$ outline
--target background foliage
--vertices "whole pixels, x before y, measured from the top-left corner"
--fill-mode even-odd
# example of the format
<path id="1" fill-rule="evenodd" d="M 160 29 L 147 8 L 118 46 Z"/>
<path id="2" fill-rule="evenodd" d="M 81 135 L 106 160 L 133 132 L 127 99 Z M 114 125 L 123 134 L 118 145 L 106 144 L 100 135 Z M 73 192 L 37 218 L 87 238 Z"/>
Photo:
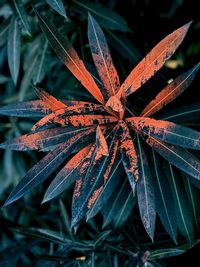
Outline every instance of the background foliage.
<path id="1" fill-rule="evenodd" d="M 0 8 L 0 83 L 1 105 L 28 99 L 36 99 L 32 84 L 45 88 L 52 94 L 59 98 L 77 99 L 81 98 L 86 100 L 90 97 L 60 61 L 53 52 L 39 28 L 37 19 L 32 8 L 32 4 L 48 15 L 63 33 L 67 34 L 80 57 L 88 64 L 92 62 L 86 33 L 87 25 L 87 11 L 89 10 L 101 25 L 109 42 L 112 56 L 120 75 L 122 81 L 141 58 L 168 33 L 189 21 L 193 18 L 193 25 L 187 37 L 173 58 L 169 60 L 153 81 L 149 81 L 143 89 L 130 98 L 132 105 L 140 109 L 165 85 L 165 81 L 170 79 L 194 66 L 199 59 L 200 51 L 200 42 L 199 38 L 200 28 L 198 9 L 193 1 L 176 0 L 163 3 L 159 1 L 100 1 L 62 1 L 58 1 L 59 7 L 55 5 L 54 1 L 1 1 Z M 114 192 L 104 210 L 103 215 L 99 214 L 87 224 L 82 223 L 78 229 L 76 237 L 71 231 L 69 225 L 72 189 L 62 194 L 61 200 L 57 200 L 41 206 L 41 197 L 47 187 L 45 183 L 30 194 L 13 205 L 0 211 L 1 221 L 0 265 L 5 266 L 15 265 L 24 266 L 55 266 L 54 264 L 61 266 L 134 266 L 138 261 L 142 266 L 146 261 L 146 266 L 159 266 L 159 257 L 180 254 L 194 243 L 186 245 L 187 241 L 180 235 L 178 248 L 164 230 L 159 221 L 156 225 L 156 232 L 155 243 L 151 243 L 144 230 L 138 215 L 138 209 L 130 195 L 124 200 L 123 190 L 130 190 L 126 183 L 118 185 L 121 196 Z M 11 190 L 30 167 L 42 157 L 44 153 L 24 152 L 0 151 L 1 155 L 0 192 L 2 205 Z M 0 127 L 1 135 L 1 141 L 27 132 L 31 127 L 34 120 L 1 117 Z M 197 93 L 199 82 L 198 76 L 189 90 L 166 108 L 165 112 L 190 104 L 192 108 L 199 107 Z M 191 208 L 198 226 L 199 210 L 199 191 L 192 187 L 195 204 Z M 199 122 L 199 112 L 187 118 L 187 125 L 200 131 Z M 179 255 L 176 260 L 170 259 L 164 262 L 170 266 L 179 266 L 181 260 Z M 194 240 L 199 238 L 198 227 L 195 226 Z M 193 251 L 181 257 L 191 257 Z M 170 248 L 169 252 L 156 250 Z M 188 188 L 188 184 L 184 186 L 182 181 L 182 188 Z M 155 91 L 148 90 L 155 87 Z"/>

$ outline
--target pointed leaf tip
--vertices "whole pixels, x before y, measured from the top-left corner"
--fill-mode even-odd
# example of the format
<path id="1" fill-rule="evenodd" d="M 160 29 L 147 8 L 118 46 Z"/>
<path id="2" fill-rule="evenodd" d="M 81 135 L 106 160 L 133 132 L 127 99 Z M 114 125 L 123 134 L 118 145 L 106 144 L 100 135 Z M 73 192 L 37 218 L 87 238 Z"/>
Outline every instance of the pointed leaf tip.
<path id="1" fill-rule="evenodd" d="M 100 127 L 101 126 L 97 126 L 96 139 L 98 143 L 99 148 L 99 152 L 100 151 L 102 155 L 107 156 L 109 155 L 108 148 L 108 146 L 106 140 Z"/>

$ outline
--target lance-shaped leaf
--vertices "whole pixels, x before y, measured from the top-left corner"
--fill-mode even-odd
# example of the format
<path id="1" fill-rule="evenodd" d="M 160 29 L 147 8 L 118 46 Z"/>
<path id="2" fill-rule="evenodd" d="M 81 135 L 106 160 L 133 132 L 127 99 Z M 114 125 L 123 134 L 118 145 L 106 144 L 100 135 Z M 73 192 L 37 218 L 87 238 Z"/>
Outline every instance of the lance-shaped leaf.
<path id="1" fill-rule="evenodd" d="M 8 35 L 7 49 L 8 55 L 8 63 L 11 75 L 13 80 L 15 84 L 17 83 L 19 71 L 20 63 L 20 59 L 21 33 L 19 27 L 18 22 L 16 18 L 13 18 L 11 21 L 9 28 Z"/>
<path id="2" fill-rule="evenodd" d="M 117 223 L 118 213 L 123 209 L 124 205 L 124 204 L 127 200 L 128 196 L 129 198 L 131 193 L 132 197 L 133 197 L 132 189 L 131 191 L 129 183 L 127 180 L 128 179 L 123 179 L 121 183 L 119 183 L 116 189 L 111 196 L 108 201 L 104 208 L 101 211 L 103 215 L 103 224 L 102 228 L 104 228 L 112 222 L 112 221 Z M 132 208 L 131 206 L 129 210 L 127 210 L 128 215 L 129 215 L 131 210 L 132 210 Z M 128 218 L 124 218 L 125 220 Z"/>
<path id="3" fill-rule="evenodd" d="M 126 197 L 123 201 L 123 203 L 120 208 L 116 211 L 116 215 L 113 219 L 113 222 L 115 227 L 119 227 L 123 225 L 128 218 L 132 211 L 134 206 L 136 205 L 136 199 L 133 195 L 133 193 L 131 189 L 127 195 L 127 189 L 124 193 L 124 197 L 125 195 Z"/>
<path id="4" fill-rule="evenodd" d="M 67 18 L 65 9 L 63 3 L 63 1 L 61 0 L 46 0 L 47 3 L 56 11 L 61 15 L 66 18 Z"/>
<path id="5" fill-rule="evenodd" d="M 91 137 L 90 135 L 93 130 L 89 130 L 84 133 L 76 134 L 78 135 L 74 136 L 65 142 L 57 146 L 53 151 L 48 154 L 29 170 L 25 176 L 22 179 L 11 193 L 3 206 L 8 205 L 22 197 L 32 189 L 49 177 L 62 163 L 73 151 L 78 145 L 80 143 L 84 141 L 86 137 Z"/>
<path id="6" fill-rule="evenodd" d="M 106 140 L 101 132 L 99 127 L 97 129 L 96 144 L 95 149 L 91 157 L 91 160 L 86 173 L 85 177 L 77 181 L 75 188 L 73 197 L 72 214 L 72 227 L 76 225 L 81 218 L 86 215 L 87 211 L 92 207 L 99 195 L 103 188 L 103 187 L 107 180 L 111 170 L 111 168 L 115 159 L 118 145 L 118 141 L 116 138 L 117 130 L 116 126 Z M 106 141 L 110 144 L 109 149 L 108 149 Z"/>
<path id="7" fill-rule="evenodd" d="M 94 62 L 98 72 L 100 78 L 104 85 L 105 91 L 106 92 L 102 92 L 104 97 L 104 99 L 108 100 L 109 98 L 117 93 L 119 86 L 119 78 L 116 70 L 112 61 L 108 45 L 103 32 L 102 31 L 100 27 L 93 17 L 89 14 L 88 21 L 88 34 L 89 42 Z"/>
<path id="8" fill-rule="evenodd" d="M 87 221 L 91 218 L 95 216 L 101 209 L 107 201 L 114 191 L 115 191 L 116 187 L 122 178 L 123 174 L 124 176 L 123 168 L 121 168 L 120 163 L 121 165 L 121 160 L 117 159 L 119 160 L 115 160 L 115 163 L 113 167 L 106 183 L 100 193 L 98 197 L 91 208 L 87 213 Z"/>
<path id="9" fill-rule="evenodd" d="M 183 40 L 190 26 L 191 22 L 190 22 L 181 27 L 170 34 L 166 37 L 153 48 L 150 52 L 133 70 L 126 79 L 122 85 L 120 91 L 121 89 L 125 90 L 127 96 L 134 92 L 138 89 L 158 71 L 170 57 L 171 57 L 178 47 Z"/>
<path id="10" fill-rule="evenodd" d="M 152 240 L 153 240 L 154 234 L 156 215 L 155 197 L 152 177 L 149 165 L 145 152 L 142 147 L 142 145 L 138 135 L 136 135 L 137 145 L 138 156 L 139 174 L 139 178 L 137 182 L 137 194 L 139 210 L 142 221 L 146 231 Z"/>
<path id="11" fill-rule="evenodd" d="M 35 91 L 38 96 L 48 108 L 52 110 L 53 112 L 59 109 L 66 108 L 67 106 L 62 102 L 58 100 L 53 96 L 49 94 L 45 91 L 36 87 L 34 87 Z"/>
<path id="12" fill-rule="evenodd" d="M 24 135 L 17 137 L 13 139 L 0 144 L 0 148 L 7 149 L 23 151 L 30 150 L 36 150 L 43 149 L 50 146 L 53 146 L 60 143 L 64 142 L 73 136 L 82 134 L 86 131 L 90 129 L 86 128 L 79 128 L 79 129 L 72 127 L 68 127 L 68 129 L 62 128 L 55 128 L 49 129 L 34 133 Z M 93 128 L 93 131 L 95 131 L 95 128 Z"/>
<path id="13" fill-rule="evenodd" d="M 178 125 L 174 123 L 167 121 L 157 120 L 149 118 L 143 117 L 131 117 L 133 118 L 128 118 L 126 121 L 130 123 L 132 127 L 136 129 L 137 131 L 142 132 L 148 135 L 159 139 L 168 143 L 192 149 L 196 149 L 199 150 L 200 148 L 200 134 L 199 132 L 183 126 Z"/>
<path id="14" fill-rule="evenodd" d="M 30 31 L 29 23 L 28 21 L 26 12 L 24 8 L 22 0 L 13 0 L 14 6 L 19 17 L 22 24 L 24 28 L 26 33 L 31 36 Z"/>
<path id="15" fill-rule="evenodd" d="M 184 175 L 182 175 L 185 187 L 186 192 L 189 200 L 190 208 L 192 212 L 195 223 L 199 233 L 200 230 L 199 220 L 200 214 L 200 209 L 198 201 L 199 197 L 198 191 L 195 187 L 190 180 L 190 176 L 189 178 L 187 174 L 181 173 Z"/>
<path id="16" fill-rule="evenodd" d="M 49 41 L 52 47 L 59 57 L 73 74 L 82 84 L 100 103 L 104 103 L 104 100 L 102 94 L 94 81 L 92 77 L 85 67 L 82 61 L 79 57 L 67 38 L 68 37 L 64 37 L 58 32 L 57 28 L 44 17 L 35 10 L 39 20 L 41 28 L 45 34 Z"/>
<path id="17" fill-rule="evenodd" d="M 49 114 L 51 111 L 44 105 L 43 101 L 39 100 L 34 100 L 32 101 L 28 101 L 15 103 L 9 104 L 0 108 L 0 114 L 8 116 L 23 117 L 42 117 L 46 114 Z"/>
<path id="18" fill-rule="evenodd" d="M 146 117 L 150 116 L 160 110 L 169 103 L 175 99 L 181 94 L 188 88 L 192 82 L 196 74 L 200 67 L 200 63 L 197 64 L 197 65 L 188 71 L 179 76 L 162 90 L 156 97 L 156 98 L 149 103 L 145 108 L 140 115 L 141 116 Z"/>
<path id="19" fill-rule="evenodd" d="M 154 171 L 154 182 L 156 198 L 156 209 L 161 220 L 166 230 L 169 234 L 175 243 L 176 243 L 177 228 L 176 217 L 174 211 L 174 204 L 173 197 L 170 186 L 167 179 L 166 178 L 162 169 L 161 168 L 159 160 L 158 162 L 158 157 L 154 151 L 152 150 L 153 159 Z"/>
<path id="20" fill-rule="evenodd" d="M 186 122 L 190 121 L 199 120 L 200 116 L 200 102 L 195 102 L 193 103 L 188 105 L 175 109 L 172 111 L 167 112 L 163 115 L 160 116 L 159 119 L 172 121 L 175 122 Z"/>
<path id="21" fill-rule="evenodd" d="M 173 194 L 175 205 L 175 209 L 176 215 L 177 225 L 182 235 L 186 237 L 191 244 L 193 237 L 193 230 L 192 215 L 189 208 L 187 196 L 183 186 L 181 182 L 177 176 L 174 169 L 170 163 L 166 163 L 165 170 L 165 172 L 168 178 L 169 179 Z"/>
<path id="22" fill-rule="evenodd" d="M 81 168 L 82 166 L 82 162 L 84 161 L 85 158 L 88 154 L 90 150 L 92 145 L 88 145 L 79 151 L 64 167 L 56 176 L 52 182 L 49 186 L 44 196 L 43 203 L 48 201 L 62 193 L 65 190 L 75 181 L 82 175 L 84 174 L 81 172 L 85 170 L 85 168 Z"/>
<path id="23" fill-rule="evenodd" d="M 199 181 L 200 179 L 200 161 L 189 152 L 186 149 L 167 144 L 153 137 L 148 136 L 150 137 L 146 137 L 146 142 L 158 153 L 173 165 L 190 175 L 195 178 Z"/>
<path id="24" fill-rule="evenodd" d="M 32 128 L 33 131 L 37 130 L 43 127 L 44 126 L 54 125 L 56 123 L 64 126 L 67 125 L 74 125 L 72 126 L 77 127 L 81 126 L 83 127 L 87 126 L 91 126 L 99 124 L 115 123 L 119 120 L 115 117 L 107 115 L 81 115 L 75 115 L 67 116 L 69 115 L 62 116 L 62 114 L 61 114 L 58 116 L 54 116 L 55 112 L 54 114 L 45 116 L 47 117 L 42 118 L 39 122 L 35 124 Z M 64 113 L 65 115 L 65 111 L 64 109 Z"/>
<path id="25" fill-rule="evenodd" d="M 122 162 L 125 170 L 133 192 L 134 194 L 135 190 L 136 182 L 137 182 L 139 178 L 138 161 L 137 155 L 133 141 L 130 135 L 129 130 L 127 126 L 123 121 L 120 125 L 120 131 L 121 129 L 120 138 L 120 149 L 122 156 Z"/>

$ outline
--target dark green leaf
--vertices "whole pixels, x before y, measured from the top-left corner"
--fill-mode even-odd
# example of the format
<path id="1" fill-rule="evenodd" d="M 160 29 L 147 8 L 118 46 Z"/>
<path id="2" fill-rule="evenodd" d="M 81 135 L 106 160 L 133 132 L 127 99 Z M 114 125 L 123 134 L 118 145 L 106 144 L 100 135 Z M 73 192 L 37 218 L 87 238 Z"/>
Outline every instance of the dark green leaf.
<path id="1" fill-rule="evenodd" d="M 137 183 L 137 192 L 138 204 L 141 218 L 146 231 L 152 240 L 153 240 L 154 234 L 156 215 L 156 210 L 155 199 L 153 183 L 152 177 L 149 164 L 138 135 L 137 136 L 136 141 L 137 139 L 138 160 L 139 172 L 139 177 Z"/>
<path id="2" fill-rule="evenodd" d="M 175 166 L 180 169 L 197 179 L 200 180 L 200 161 L 191 154 L 190 152 L 183 148 L 174 146 L 169 144 L 167 144 L 161 141 L 149 136 L 146 140 L 147 143 L 158 153 L 168 161 Z"/>
<path id="3" fill-rule="evenodd" d="M 16 85 L 18 77 L 19 72 L 20 62 L 20 55 L 21 37 L 21 33 L 19 27 L 18 22 L 16 18 L 13 18 L 9 26 L 8 37 L 7 47 L 8 53 L 8 61 L 9 67 L 11 74 L 13 80 Z"/>
<path id="4" fill-rule="evenodd" d="M 123 18 L 116 13 L 109 9 L 108 9 L 100 4 L 99 3 L 95 3 L 88 1 L 84 1 L 84 2 L 76 0 L 73 0 L 74 5 L 73 6 L 75 9 L 76 10 L 81 13 L 87 15 L 87 11 L 89 11 L 94 17 L 98 19 L 99 23 L 104 27 L 111 30 L 117 30 L 125 32 L 129 31 L 129 29 L 127 25 L 127 23 L 124 18 Z"/>
<path id="5" fill-rule="evenodd" d="M 127 196 L 129 196 L 129 193 L 133 194 L 131 190 L 128 182 L 126 178 L 124 176 L 125 180 L 124 178 L 120 184 L 119 183 L 116 189 L 110 197 L 106 204 L 101 211 L 103 215 L 103 224 L 102 228 L 104 228 L 110 224 L 111 222 L 117 220 L 115 219 L 119 211 L 123 209 L 124 203 L 127 199 Z M 131 210 L 132 209 L 128 210 L 131 211 Z"/>
<path id="6" fill-rule="evenodd" d="M 152 149 L 153 160 L 155 173 L 154 178 L 154 182 L 156 198 L 156 208 L 160 218 L 166 230 L 170 235 L 172 239 L 176 242 L 177 228 L 176 217 L 174 211 L 174 206 L 173 197 L 170 186 L 161 168 L 160 163 L 158 157 L 154 151 Z"/>
<path id="7" fill-rule="evenodd" d="M 167 249 L 161 249 L 155 250 L 151 252 L 150 253 L 149 259 L 151 260 L 152 258 L 152 260 L 156 259 L 160 259 L 164 258 L 177 256 L 182 254 L 186 251 L 178 248 L 169 248 Z"/>
<path id="8" fill-rule="evenodd" d="M 176 215 L 177 225 L 182 235 L 185 236 L 190 243 L 192 242 L 194 233 L 193 228 L 192 213 L 191 215 L 190 207 L 188 201 L 187 195 L 178 176 L 176 174 L 174 169 L 170 163 L 166 163 L 165 168 L 165 172 L 170 182 L 175 204 L 175 209 Z"/>
<path id="9" fill-rule="evenodd" d="M 47 3 L 56 11 L 61 15 L 66 18 L 67 18 L 65 9 L 63 3 L 63 1 L 61 0 L 46 0 Z"/>
<path id="10" fill-rule="evenodd" d="M 6 22 L 5 20 L 2 24 L 1 22 L 0 29 L 0 47 L 6 42 L 8 33 L 9 25 L 9 23 L 7 19 Z"/>
<path id="11" fill-rule="evenodd" d="M 172 111 L 167 112 L 163 115 L 159 117 L 159 118 L 163 120 L 167 120 L 177 122 L 185 122 L 190 121 L 199 120 L 200 114 L 200 102 L 195 102 L 193 103 L 188 105 L 175 109 Z"/>
<path id="12" fill-rule="evenodd" d="M 29 35 L 31 35 L 30 32 L 29 22 L 28 21 L 26 12 L 24 8 L 22 0 L 13 0 L 14 5 L 17 13 L 21 21 L 26 33 Z"/>

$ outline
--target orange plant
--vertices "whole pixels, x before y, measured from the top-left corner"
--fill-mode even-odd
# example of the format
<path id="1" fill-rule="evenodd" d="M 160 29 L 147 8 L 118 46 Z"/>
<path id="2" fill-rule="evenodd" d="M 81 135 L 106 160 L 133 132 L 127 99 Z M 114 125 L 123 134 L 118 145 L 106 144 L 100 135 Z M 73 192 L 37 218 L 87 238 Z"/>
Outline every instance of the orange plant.
<path id="1" fill-rule="evenodd" d="M 2 143 L 1 148 L 25 151 L 26 150 L 38 150 L 51 147 L 51 151 L 33 167 L 29 171 L 12 192 L 4 205 L 11 204 L 51 175 L 74 151 L 78 151 L 58 173 L 46 191 L 43 203 L 59 195 L 74 182 L 76 182 L 73 196 L 72 213 L 72 226 L 76 225 L 84 216 L 91 217 L 103 206 L 94 206 L 104 188 L 111 173 L 116 160 L 120 157 L 134 195 L 136 188 L 140 214 L 145 228 L 150 237 L 153 238 L 157 210 L 152 176 L 149 163 L 142 144 L 146 142 L 153 150 L 153 160 L 156 161 L 156 152 L 169 162 L 198 181 L 200 177 L 200 161 L 186 149 L 200 149 L 200 134 L 196 131 L 166 120 L 156 120 L 152 116 L 181 94 L 192 82 L 200 64 L 176 78 L 161 91 L 144 109 L 140 114 L 134 114 L 126 104 L 126 98 L 137 90 L 156 73 L 173 54 L 183 40 L 189 28 L 191 23 L 185 25 L 170 34 L 157 44 L 147 55 L 132 71 L 121 85 L 117 71 L 113 63 L 105 37 L 100 27 L 93 17 L 89 14 L 88 25 L 88 34 L 90 47 L 99 78 L 93 77 L 86 68 L 67 38 L 62 36 L 53 24 L 36 11 L 40 25 L 42 29 L 56 53 L 72 73 L 89 92 L 94 98 L 94 102 L 59 100 L 40 89 L 35 89 L 40 100 L 24 102 L 1 108 L 0 114 L 22 116 L 43 116 L 34 126 L 30 133 Z M 173 214 L 163 208 L 164 213 L 160 214 L 167 230 L 174 240 L 176 239 L 176 228 L 173 218 Z M 166 208 L 164 196 L 159 204 Z M 159 186 L 161 196 L 162 191 Z"/>

